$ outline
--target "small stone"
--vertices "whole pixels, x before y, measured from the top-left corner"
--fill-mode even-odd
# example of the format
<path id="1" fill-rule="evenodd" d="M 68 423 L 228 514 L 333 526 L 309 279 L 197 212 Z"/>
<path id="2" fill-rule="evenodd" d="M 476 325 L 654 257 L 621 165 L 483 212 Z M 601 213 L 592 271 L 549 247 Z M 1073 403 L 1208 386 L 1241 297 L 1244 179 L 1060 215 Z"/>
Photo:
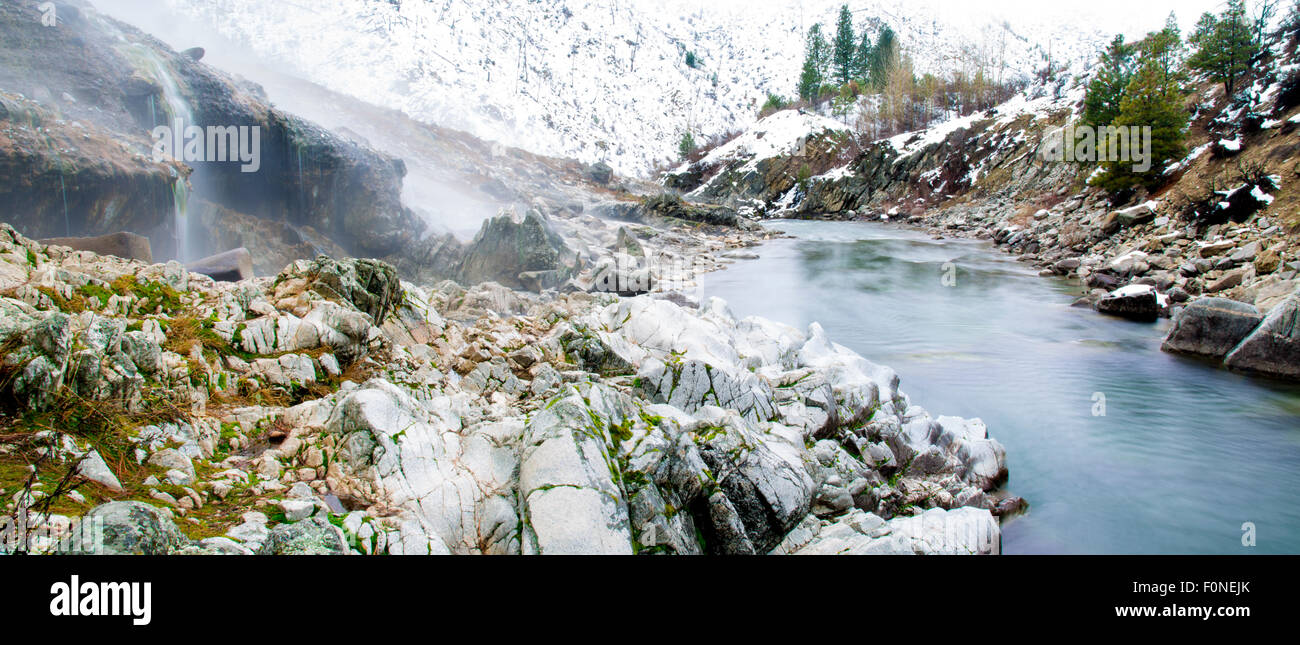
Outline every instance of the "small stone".
<path id="1" fill-rule="evenodd" d="M 295 499 L 291 500 L 284 500 L 280 502 L 280 508 L 283 511 L 288 522 L 298 522 L 306 519 L 311 516 L 315 509 L 315 504 L 310 501 Z"/>

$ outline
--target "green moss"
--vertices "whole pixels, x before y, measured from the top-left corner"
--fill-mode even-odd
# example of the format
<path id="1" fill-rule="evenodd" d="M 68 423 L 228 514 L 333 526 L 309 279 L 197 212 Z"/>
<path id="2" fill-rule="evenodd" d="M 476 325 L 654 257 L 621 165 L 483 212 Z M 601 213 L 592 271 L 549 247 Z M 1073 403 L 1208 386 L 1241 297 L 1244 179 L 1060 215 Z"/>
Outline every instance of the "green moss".
<path id="1" fill-rule="evenodd" d="M 146 312 L 151 312 L 161 309 L 162 314 L 173 315 L 184 309 L 180 293 L 168 285 L 156 281 L 140 282 L 135 276 L 125 275 L 113 281 L 110 286 L 111 292 L 121 295 L 134 295 L 139 301 L 136 306 L 139 311 Z"/>

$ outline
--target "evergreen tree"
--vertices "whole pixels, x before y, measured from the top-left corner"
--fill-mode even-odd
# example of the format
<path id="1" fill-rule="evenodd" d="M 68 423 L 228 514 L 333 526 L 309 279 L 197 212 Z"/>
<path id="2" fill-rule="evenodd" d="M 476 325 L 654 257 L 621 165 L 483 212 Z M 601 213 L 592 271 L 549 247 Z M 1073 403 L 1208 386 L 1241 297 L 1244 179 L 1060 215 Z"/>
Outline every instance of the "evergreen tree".
<path id="1" fill-rule="evenodd" d="M 1182 63 L 1185 47 L 1182 38 L 1182 33 L 1175 14 L 1171 13 L 1167 20 L 1165 28 L 1161 31 L 1148 36 L 1149 54 L 1154 57 L 1159 65 L 1163 83 L 1180 86 L 1184 80 L 1182 69 Z"/>
<path id="2" fill-rule="evenodd" d="M 1125 43 L 1123 35 L 1116 35 L 1107 50 L 1102 53 L 1099 62 L 1097 74 L 1088 86 L 1084 105 L 1083 124 L 1094 127 L 1102 127 L 1111 124 L 1119 116 L 1121 101 L 1132 76 L 1131 67 L 1132 48 Z"/>
<path id="3" fill-rule="evenodd" d="M 1115 192 L 1143 185 L 1153 189 L 1163 180 L 1163 171 L 1168 163 L 1186 155 L 1184 139 L 1190 120 L 1189 114 L 1183 104 L 1181 86 L 1176 79 L 1166 74 L 1161 61 L 1164 54 L 1159 48 L 1168 44 L 1159 39 L 1148 39 L 1143 51 L 1142 63 L 1124 92 L 1119 114 L 1112 125 L 1132 129 L 1151 128 L 1150 169 L 1143 173 L 1135 169 L 1137 150 L 1129 158 L 1105 162 L 1106 173 L 1098 177 L 1093 184 Z"/>
<path id="4" fill-rule="evenodd" d="M 798 93 L 801 99 L 814 102 L 820 95 L 827 76 L 831 55 L 830 46 L 822 34 L 822 29 L 820 23 L 812 25 L 808 33 L 804 66 L 799 80 Z"/>
<path id="5" fill-rule="evenodd" d="M 883 88 L 888 82 L 891 69 L 897 60 L 898 46 L 896 36 L 890 27 L 884 26 L 880 31 L 870 59 L 869 83 L 877 89 Z"/>
<path id="6" fill-rule="evenodd" d="M 697 150 L 695 139 L 691 132 L 686 131 L 679 142 L 679 152 L 682 159 L 686 159 Z"/>
<path id="7" fill-rule="evenodd" d="M 864 30 L 859 44 L 854 56 L 853 67 L 853 74 L 854 78 L 864 82 L 868 80 L 870 72 L 871 58 L 874 51 L 869 33 Z"/>
<path id="8" fill-rule="evenodd" d="M 851 13 L 847 5 L 842 5 L 840 11 L 834 43 L 833 59 L 834 71 L 840 83 L 845 84 L 851 80 L 853 71 L 854 56 L 856 52 L 856 45 Z"/>
<path id="9" fill-rule="evenodd" d="M 1252 26 L 1247 14 L 1244 0 L 1229 0 L 1227 8 L 1217 17 L 1207 13 L 1201 18 L 1191 40 L 1196 51 L 1187 62 L 1190 68 L 1206 74 L 1215 81 L 1222 82 L 1228 95 L 1234 95 L 1238 87 L 1238 82 L 1249 70 L 1251 61 L 1259 52 L 1260 48 L 1253 35 Z"/>

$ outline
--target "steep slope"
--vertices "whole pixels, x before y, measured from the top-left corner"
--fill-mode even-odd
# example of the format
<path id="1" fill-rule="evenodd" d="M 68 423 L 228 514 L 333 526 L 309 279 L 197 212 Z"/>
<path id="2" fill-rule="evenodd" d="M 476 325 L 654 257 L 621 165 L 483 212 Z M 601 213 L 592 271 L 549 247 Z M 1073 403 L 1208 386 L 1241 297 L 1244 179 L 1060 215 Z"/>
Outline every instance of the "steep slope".
<path id="1" fill-rule="evenodd" d="M 172 11 L 204 22 L 269 61 L 328 88 L 404 112 L 415 119 L 454 128 L 535 152 L 609 163 L 625 173 L 642 172 L 672 155 L 684 131 L 711 136 L 752 124 L 767 93 L 792 94 L 800 67 L 805 32 L 816 21 L 832 26 L 840 0 L 705 3 L 687 0 L 663 2 L 517 2 L 506 0 L 400 2 L 348 0 L 322 6 L 254 0 L 166 0 Z M 981 61 L 1003 79 L 1026 78 L 1051 60 L 1060 68 L 1078 68 L 1103 39 L 1096 23 L 1077 24 L 1054 16 L 1043 20 L 990 6 L 954 11 L 951 3 L 877 0 L 851 3 L 858 26 L 892 26 L 920 72 L 947 72 Z M 698 60 L 694 69 L 685 63 L 688 51 Z M 100 0 L 109 9 L 123 0 Z"/>

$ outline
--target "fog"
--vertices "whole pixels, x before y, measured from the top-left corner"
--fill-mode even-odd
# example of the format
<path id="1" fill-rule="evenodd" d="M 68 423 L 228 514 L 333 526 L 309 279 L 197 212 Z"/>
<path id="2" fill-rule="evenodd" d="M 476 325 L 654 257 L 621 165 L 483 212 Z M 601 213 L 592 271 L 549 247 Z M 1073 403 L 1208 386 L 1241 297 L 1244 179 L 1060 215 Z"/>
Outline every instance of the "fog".
<path id="1" fill-rule="evenodd" d="M 262 86 L 271 102 L 279 109 L 310 120 L 347 138 L 358 140 L 378 150 L 403 159 L 409 171 L 403 182 L 402 202 L 428 222 L 430 234 L 452 233 L 464 241 L 472 238 L 485 220 L 511 204 L 498 201 L 472 186 L 435 153 L 419 149 L 433 138 L 431 133 L 424 142 L 396 131 L 392 112 L 329 91 L 294 75 L 294 70 L 271 68 L 247 53 L 246 47 L 224 37 L 205 25 L 171 11 L 162 3 L 151 0 L 92 0 L 91 4 L 102 13 L 132 25 L 154 36 L 177 51 L 201 46 L 206 52 L 203 62 L 224 71 L 241 76 Z"/>

